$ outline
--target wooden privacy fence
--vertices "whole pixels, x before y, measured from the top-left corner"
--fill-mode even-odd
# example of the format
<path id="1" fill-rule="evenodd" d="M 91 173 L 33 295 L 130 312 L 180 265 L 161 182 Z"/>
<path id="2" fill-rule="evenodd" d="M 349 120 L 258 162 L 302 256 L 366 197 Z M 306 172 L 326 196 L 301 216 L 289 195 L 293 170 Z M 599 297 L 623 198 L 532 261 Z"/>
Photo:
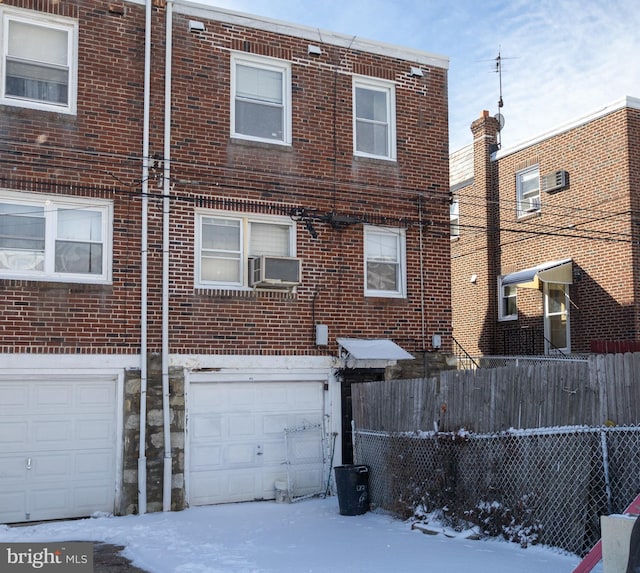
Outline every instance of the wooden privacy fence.
<path id="1" fill-rule="evenodd" d="M 434 378 L 362 383 L 352 385 L 353 417 L 357 428 L 390 432 L 425 430 L 454 431 L 463 428 L 476 433 L 496 432 L 512 428 L 534 428 L 579 425 L 595 426 L 610 425 L 632 425 L 640 422 L 640 353 L 593 355 L 584 360 L 575 361 L 569 360 L 487 369 L 446 371 Z"/>

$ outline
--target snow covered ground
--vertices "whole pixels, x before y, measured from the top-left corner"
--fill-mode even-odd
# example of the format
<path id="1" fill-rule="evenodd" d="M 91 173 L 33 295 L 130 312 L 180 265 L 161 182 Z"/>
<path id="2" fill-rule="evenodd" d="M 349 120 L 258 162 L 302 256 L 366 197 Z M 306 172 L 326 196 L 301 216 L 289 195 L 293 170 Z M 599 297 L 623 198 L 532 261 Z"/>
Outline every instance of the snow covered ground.
<path id="1" fill-rule="evenodd" d="M 191 508 L 184 511 L 120 517 L 103 516 L 80 520 L 56 522 L 24 527 L 0 526 L 0 542 L 101 541 L 127 546 L 123 553 L 136 565 L 153 573 L 353 573 L 432 572 L 463 573 L 571 573 L 579 561 L 578 557 L 540 546 L 523 549 L 516 544 L 498 540 L 470 540 L 461 535 L 450 537 L 444 534 L 428 535 L 411 529 L 411 525 L 380 512 L 371 512 L 358 516 L 340 516 L 336 496 L 325 499 L 312 499 L 290 504 L 270 502 L 243 503 Z"/>

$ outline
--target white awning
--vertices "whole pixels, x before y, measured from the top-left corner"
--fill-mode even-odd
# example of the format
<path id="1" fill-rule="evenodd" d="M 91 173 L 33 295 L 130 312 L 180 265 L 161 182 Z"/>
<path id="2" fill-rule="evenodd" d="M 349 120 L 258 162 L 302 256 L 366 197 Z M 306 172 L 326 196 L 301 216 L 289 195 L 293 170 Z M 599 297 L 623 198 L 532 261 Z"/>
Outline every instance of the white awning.
<path id="1" fill-rule="evenodd" d="M 519 287 L 530 288 L 539 288 L 539 281 L 564 284 L 572 284 L 572 259 L 561 260 L 548 262 L 529 268 L 502 276 L 502 285 L 515 285 Z"/>
<path id="2" fill-rule="evenodd" d="M 415 358 L 408 352 L 389 339 L 365 339 L 343 338 L 336 338 L 338 345 L 348 353 L 353 358 L 357 360 L 411 360 Z"/>

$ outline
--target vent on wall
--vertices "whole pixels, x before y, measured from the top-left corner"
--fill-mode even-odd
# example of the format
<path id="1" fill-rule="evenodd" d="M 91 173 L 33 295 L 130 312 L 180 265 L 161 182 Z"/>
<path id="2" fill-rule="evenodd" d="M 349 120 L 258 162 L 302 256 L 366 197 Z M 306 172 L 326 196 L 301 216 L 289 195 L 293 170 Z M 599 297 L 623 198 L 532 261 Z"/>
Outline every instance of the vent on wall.
<path id="1" fill-rule="evenodd" d="M 568 172 L 564 170 L 559 170 L 557 171 L 541 176 L 540 183 L 541 190 L 548 193 L 560 190 L 568 185 Z"/>

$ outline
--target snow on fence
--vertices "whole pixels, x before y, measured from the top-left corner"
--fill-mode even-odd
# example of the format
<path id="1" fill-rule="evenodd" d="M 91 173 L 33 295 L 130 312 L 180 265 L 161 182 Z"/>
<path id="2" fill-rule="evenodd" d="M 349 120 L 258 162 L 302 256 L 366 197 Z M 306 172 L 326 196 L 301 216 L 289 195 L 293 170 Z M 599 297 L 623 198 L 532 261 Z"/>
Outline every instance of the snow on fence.
<path id="1" fill-rule="evenodd" d="M 495 432 L 513 428 L 529 428 L 577 425 L 599 426 L 611 422 L 619 425 L 640 424 L 640 353 L 620 355 L 594 355 L 585 360 L 561 360 L 553 362 L 528 363 L 498 368 L 446 371 L 436 378 L 362 383 L 352 385 L 352 400 L 353 416 L 357 427 L 390 431 L 432 430 L 435 426 L 440 431 L 455 431 L 462 428 L 479 433 Z"/>
<path id="2" fill-rule="evenodd" d="M 419 509 L 429 512 L 437 510 L 451 526 L 462 527 L 469 523 L 479 525 L 487 534 L 502 535 L 525 546 L 531 543 L 540 543 L 561 548 L 579 555 L 585 555 L 600 537 L 600 516 L 621 512 L 640 491 L 640 428 L 636 426 L 602 428 L 562 427 L 534 430 L 512 430 L 493 434 L 401 432 L 386 432 L 357 429 L 354 435 L 356 463 L 369 466 L 369 486 L 372 505 L 386 509 L 406 518 Z"/>

